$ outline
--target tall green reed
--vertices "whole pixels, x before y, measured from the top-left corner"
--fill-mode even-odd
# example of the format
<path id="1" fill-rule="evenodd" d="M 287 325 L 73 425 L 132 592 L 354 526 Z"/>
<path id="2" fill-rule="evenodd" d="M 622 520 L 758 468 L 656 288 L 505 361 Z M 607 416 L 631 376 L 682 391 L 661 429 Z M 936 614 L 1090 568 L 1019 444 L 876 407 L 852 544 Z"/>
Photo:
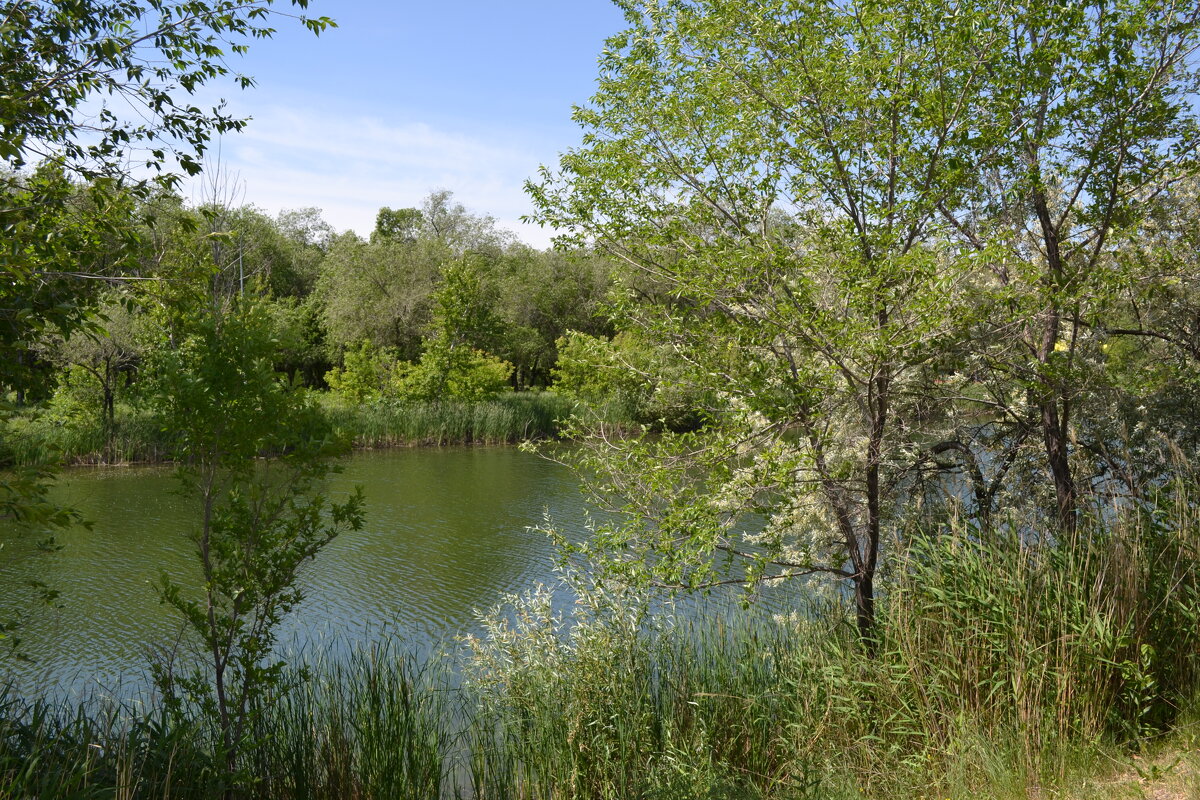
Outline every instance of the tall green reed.
<path id="1" fill-rule="evenodd" d="M 445 401 L 406 404 L 383 402 L 354 406 L 331 400 L 326 401 L 325 408 L 337 427 L 352 438 L 357 447 L 381 447 L 414 445 L 501 444 L 556 436 L 558 431 L 556 420 L 568 414 L 569 404 L 558 396 L 548 393 L 513 393 L 491 400 L 477 402 Z"/>
<path id="2" fill-rule="evenodd" d="M 169 460 L 174 453 L 175 435 L 164 429 L 151 413 L 126 406 L 118 406 L 118 414 L 114 422 L 111 447 L 106 455 L 105 434 L 100 419 L 80 417 L 66 418 L 27 412 L 10 421 L 4 444 L 7 450 L 6 456 L 16 464 L 36 464 L 54 462 L 88 465 L 104 463 L 106 456 L 113 463 L 159 462 Z"/>
<path id="3" fill-rule="evenodd" d="M 323 411 L 341 433 L 349 437 L 356 447 L 371 448 L 430 445 L 441 446 L 464 444 L 504 444 L 555 437 L 559 432 L 558 420 L 569 415 L 570 402 L 547 391 L 505 394 L 493 400 L 477 402 L 445 401 L 404 404 L 388 402 L 354 405 L 324 395 L 319 398 Z M 3 457 L 18 464 L 57 462 L 85 465 L 105 463 L 152 463 L 172 460 L 176 450 L 176 434 L 163 426 L 151 411 L 122 405 L 117 408 L 111 447 L 106 450 L 104 430 L 98 418 L 56 416 L 26 412 L 10 422 L 5 436 Z"/>

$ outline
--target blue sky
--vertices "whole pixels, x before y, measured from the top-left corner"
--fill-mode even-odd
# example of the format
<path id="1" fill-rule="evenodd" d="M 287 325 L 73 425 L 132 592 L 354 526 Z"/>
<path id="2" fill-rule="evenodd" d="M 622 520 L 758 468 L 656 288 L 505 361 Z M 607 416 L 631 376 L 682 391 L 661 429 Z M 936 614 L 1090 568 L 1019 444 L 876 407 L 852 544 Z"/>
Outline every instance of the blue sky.
<path id="1" fill-rule="evenodd" d="M 584 104 L 594 91 L 598 58 L 605 39 L 623 28 L 621 14 L 609 0 L 445 0 L 440 3 L 389 2 L 382 0 L 312 0 L 308 14 L 331 16 L 339 25 L 316 38 L 289 19 L 276 18 L 274 39 L 252 42 L 249 55 L 229 62 L 231 67 L 257 79 L 258 87 L 244 92 L 225 85 L 219 91 L 235 112 L 254 118 L 244 133 L 226 136 L 220 144 L 221 169 L 236 180 L 237 199 L 274 213 L 286 208 L 318 206 L 335 227 L 369 233 L 379 206 L 416 206 L 431 189 L 448 188 L 473 212 L 490 214 L 528 243 L 545 247 L 552 233 L 517 222 L 530 209 L 521 185 L 542 164 L 554 164 L 558 153 L 579 143 L 581 133 L 570 119 L 572 104 Z"/>

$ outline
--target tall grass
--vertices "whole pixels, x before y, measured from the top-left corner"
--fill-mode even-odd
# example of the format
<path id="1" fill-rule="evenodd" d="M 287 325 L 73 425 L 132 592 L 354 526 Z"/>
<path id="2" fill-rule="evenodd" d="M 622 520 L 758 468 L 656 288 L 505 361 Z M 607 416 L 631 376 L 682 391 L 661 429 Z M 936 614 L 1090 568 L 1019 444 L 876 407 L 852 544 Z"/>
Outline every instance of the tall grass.
<path id="1" fill-rule="evenodd" d="M 644 605 L 587 589 L 575 614 L 558 612 L 548 593 L 535 593 L 488 620 L 484 636 L 447 655 L 419 660 L 386 643 L 342 661 L 313 661 L 282 696 L 263 698 L 250 778 L 239 789 L 247 798 L 912 798 L 1023 797 L 1067 792 L 1076 778 L 1128 758 L 1187 719 L 1200 685 L 1200 526 L 1195 503 L 1183 494 L 1156 507 L 1097 516 L 1073 540 L 1035 539 L 1016 521 L 987 532 L 956 524 L 918 538 L 891 561 L 874 656 L 866 653 L 842 607 L 832 600 L 783 619 L 734 613 L 650 614 Z M 149 704 L 62 706 L 22 703 L 10 696 L 0 701 L 0 797 L 217 797 L 220 792 L 211 725 L 202 715 L 170 717 Z"/>
<path id="2" fill-rule="evenodd" d="M 68 418 L 25 412 L 9 422 L 4 440 L 5 457 L 15 463 L 26 465 L 61 461 L 67 463 L 86 465 L 103 463 L 105 459 L 105 434 L 99 418 Z M 109 460 L 113 463 L 159 462 L 169 460 L 175 451 L 175 435 L 164 429 L 152 413 L 127 406 L 118 406 Z"/>
<path id="3" fill-rule="evenodd" d="M 890 588 L 881 600 L 877 651 L 867 656 L 850 621 L 834 605 L 809 609 L 785 624 L 739 622 L 727 628 L 698 619 L 649 637 L 631 615 L 626 625 L 557 621 L 536 597 L 482 643 L 486 696 L 483 730 L 503 732 L 478 771 L 495 784 L 484 796 L 615 798 L 637 796 L 825 797 L 1028 796 L 1031 787 L 1066 786 L 1073 776 L 1107 762 L 1111 753 L 1129 753 L 1177 723 L 1200 689 L 1200 524 L 1194 502 L 1182 495 L 1173 508 L 1130 511 L 1093 521 L 1070 541 L 1031 541 L 1026 526 L 1013 524 L 988 532 L 957 526 L 919 539 L 892 562 Z M 547 636 L 558 625 L 569 633 Z"/>
<path id="4" fill-rule="evenodd" d="M 273 798 L 440 798 L 449 792 L 460 699 L 445 661 L 420 662 L 386 642 L 350 656 L 349 661 L 318 663 L 305 670 L 307 677 L 279 699 L 264 718 L 255 772 L 261 779 L 254 791 L 259 796 Z"/>
<path id="5" fill-rule="evenodd" d="M 524 392 L 503 395 L 493 400 L 476 402 L 442 401 L 403 404 L 386 402 L 358 405 L 347 404 L 334 398 L 323 398 L 323 406 L 337 428 L 351 438 L 356 446 L 369 448 L 419 445 L 486 444 L 503 444 L 556 436 L 558 432 L 557 420 L 569 414 L 571 404 L 562 397 L 549 393 Z"/>
<path id="6" fill-rule="evenodd" d="M 571 402 L 547 391 L 504 394 L 494 400 L 478 402 L 443 401 L 407 404 L 383 403 L 352 405 L 327 395 L 319 396 L 320 407 L 336 428 L 360 448 L 470 444 L 504 444 L 558 436 L 558 421 L 571 413 Z M 114 426 L 112 444 L 106 457 L 104 428 L 98 418 L 77 417 L 69 418 L 27 411 L 10 421 L 6 429 L 0 458 L 21 465 L 59 462 L 83 465 L 109 463 L 156 463 L 170 460 L 176 451 L 175 433 L 164 429 L 152 411 L 119 405 Z"/>
<path id="7" fill-rule="evenodd" d="M 340 662 L 321 660 L 295 669 L 283 695 L 257 698 L 255 741 L 243 779 L 235 789 L 236 796 L 259 798 L 433 798 L 446 796 L 455 744 L 452 727 L 461 716 L 455 705 L 461 698 L 450 686 L 445 662 L 420 663 L 384 644 Z M 228 789 L 219 756 L 217 731 L 200 710 L 191 707 L 170 715 L 147 700 L 116 701 L 94 698 L 78 705 L 23 700 L 0 688 L 0 798 L 221 798 Z"/>

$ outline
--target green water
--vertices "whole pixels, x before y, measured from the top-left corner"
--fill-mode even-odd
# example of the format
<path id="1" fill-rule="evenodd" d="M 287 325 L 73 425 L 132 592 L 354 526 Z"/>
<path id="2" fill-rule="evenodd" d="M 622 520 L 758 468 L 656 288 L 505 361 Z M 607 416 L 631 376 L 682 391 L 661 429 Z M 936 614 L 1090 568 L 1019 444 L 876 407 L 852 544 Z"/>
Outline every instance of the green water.
<path id="1" fill-rule="evenodd" d="M 527 529 L 542 522 L 545 511 L 567 526 L 581 526 L 584 506 L 575 478 L 565 468 L 514 448 L 396 450 L 358 453 L 345 461 L 345 472 L 329 480 L 333 496 L 361 484 L 367 497 L 366 527 L 336 539 L 300 576 L 307 598 L 289 617 L 280 636 L 288 648 L 347 647 L 382 636 L 401 637 L 417 648 L 474 627 L 474 611 L 495 605 L 507 594 L 553 579 L 550 546 L 544 535 Z M 0 620 L 20 615 L 23 661 L 0 651 L 0 679 L 15 679 L 23 691 L 37 694 L 99 690 L 119 692 L 119 680 L 142 682 L 150 653 L 174 647 L 181 629 L 170 609 L 159 604 L 154 587 L 163 570 L 183 585 L 198 585 L 197 568 L 189 533 L 195 526 L 195 507 L 174 492 L 177 485 L 170 468 L 110 468 L 70 471 L 62 477 L 55 498 L 79 509 L 95 527 L 58 536 L 62 549 L 48 554 L 35 547 L 38 537 L 0 528 Z M 48 609 L 30 601 L 28 583 L 39 580 L 61 592 L 58 609 Z"/>

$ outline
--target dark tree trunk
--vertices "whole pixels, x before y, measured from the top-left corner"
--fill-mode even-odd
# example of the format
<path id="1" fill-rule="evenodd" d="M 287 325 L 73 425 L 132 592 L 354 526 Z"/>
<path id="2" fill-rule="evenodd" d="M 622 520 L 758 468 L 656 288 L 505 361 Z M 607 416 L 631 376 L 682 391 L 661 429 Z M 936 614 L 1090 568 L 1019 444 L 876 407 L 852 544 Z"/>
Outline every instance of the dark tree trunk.
<path id="1" fill-rule="evenodd" d="M 1076 527 L 1077 493 L 1071 470 L 1068 446 L 1068 436 L 1059 414 L 1057 404 L 1052 400 L 1041 402 L 1041 418 L 1044 441 L 1048 463 L 1055 489 L 1056 499 L 1056 519 L 1059 533 L 1069 536 L 1075 533 Z"/>
<path id="2" fill-rule="evenodd" d="M 1053 379 L 1043 375 L 1041 379 L 1045 385 L 1039 392 L 1038 405 L 1048 466 L 1055 487 L 1057 528 L 1061 534 L 1072 535 L 1076 528 L 1077 494 L 1070 467 L 1068 438 L 1068 401 L 1060 388 L 1053 385 Z M 1054 223 L 1045 191 L 1040 188 L 1033 193 L 1033 204 L 1040 225 L 1047 263 L 1046 285 L 1053 295 L 1046 310 L 1041 339 L 1037 349 L 1038 360 L 1043 367 L 1050 361 L 1060 340 L 1061 311 L 1057 295 L 1067 278 L 1066 266 L 1062 252 L 1058 226 Z M 1036 173 L 1038 164 L 1036 150 L 1030 150 L 1030 162 Z M 1062 410 L 1060 415 L 1059 400 L 1062 393 Z"/>
<path id="3" fill-rule="evenodd" d="M 867 517 L 862 556 L 857 565 L 855 583 L 856 618 L 860 637 L 869 654 L 875 654 L 877 643 L 874 608 L 874 578 L 878 563 L 882 522 L 882 501 L 881 468 L 884 439 L 890 412 L 890 367 L 883 365 L 872 382 L 867 405 L 871 411 L 870 432 L 867 455 L 866 484 Z M 881 311 L 878 318 L 882 329 L 887 323 L 886 314 Z"/>
<path id="4" fill-rule="evenodd" d="M 874 573 L 873 569 L 857 576 L 854 581 L 856 622 L 860 639 L 867 651 L 872 655 L 876 652 L 877 643 L 875 627 L 875 603 L 873 583 Z"/>
<path id="5" fill-rule="evenodd" d="M 113 463 L 114 457 L 115 411 L 114 392 L 110 383 L 106 382 L 103 387 L 103 400 L 102 421 L 104 442 L 102 459 L 105 464 Z"/>

